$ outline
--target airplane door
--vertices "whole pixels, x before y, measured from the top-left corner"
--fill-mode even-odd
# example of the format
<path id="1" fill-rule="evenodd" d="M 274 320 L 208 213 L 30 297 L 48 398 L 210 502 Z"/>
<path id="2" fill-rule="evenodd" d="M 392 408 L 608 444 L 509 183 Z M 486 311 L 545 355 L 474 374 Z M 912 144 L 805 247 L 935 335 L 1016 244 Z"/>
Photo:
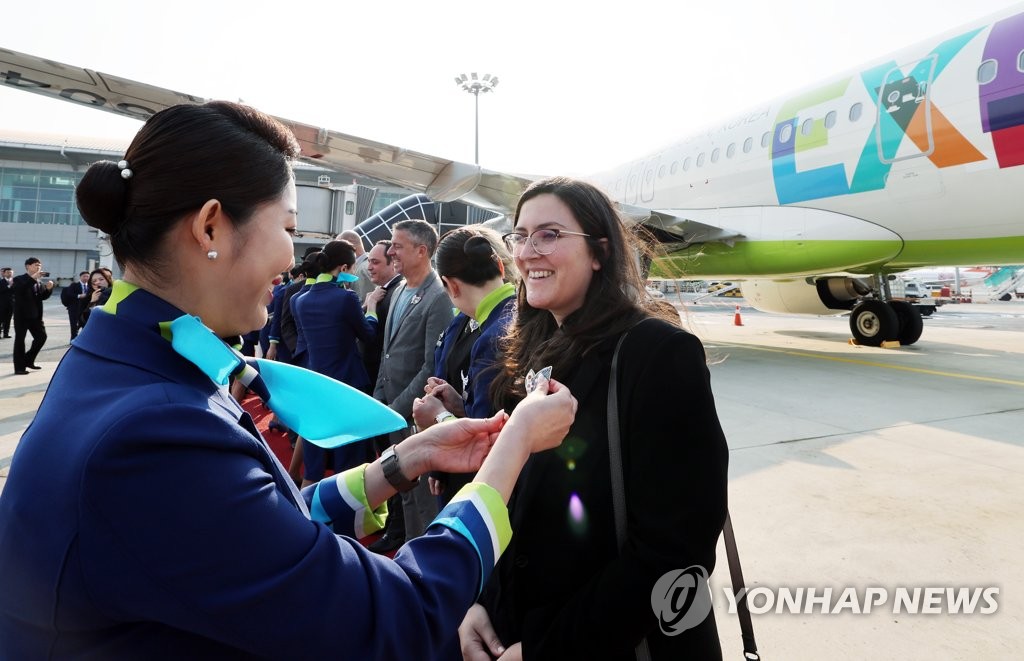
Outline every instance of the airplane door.
<path id="1" fill-rule="evenodd" d="M 644 164 L 640 192 L 640 197 L 642 202 L 646 203 L 650 202 L 654 199 L 655 189 L 655 182 L 657 174 L 657 169 L 661 159 L 660 155 L 649 160 Z"/>
<path id="2" fill-rule="evenodd" d="M 880 161 L 885 164 L 892 164 L 901 161 L 931 155 L 935 150 L 930 91 L 939 55 L 933 55 L 912 64 L 894 67 L 886 73 L 882 87 L 878 89 L 877 105 L 878 115 L 875 126 L 877 147 Z M 914 147 L 900 149 L 904 144 L 903 137 L 909 137 Z M 902 73 L 909 70 L 909 74 Z"/>

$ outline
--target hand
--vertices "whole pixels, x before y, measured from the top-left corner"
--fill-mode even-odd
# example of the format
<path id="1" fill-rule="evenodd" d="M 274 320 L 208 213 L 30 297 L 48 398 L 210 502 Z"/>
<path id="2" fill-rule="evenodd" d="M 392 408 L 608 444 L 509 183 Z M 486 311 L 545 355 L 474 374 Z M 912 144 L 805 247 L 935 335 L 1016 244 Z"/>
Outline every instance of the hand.
<path id="1" fill-rule="evenodd" d="M 522 430 L 522 435 L 529 445 L 530 452 L 536 452 L 557 447 L 565 437 L 575 418 L 578 404 L 567 387 L 554 379 L 540 379 L 537 386 L 515 409 L 506 426 L 510 429 Z"/>
<path id="2" fill-rule="evenodd" d="M 48 280 L 45 286 L 48 290 L 52 290 L 54 288 L 55 284 L 52 280 Z"/>
<path id="3" fill-rule="evenodd" d="M 505 649 L 496 635 L 486 610 L 479 604 L 474 604 L 468 611 L 458 630 L 460 642 L 460 647 L 464 661 L 488 661 L 505 653 Z"/>
<path id="4" fill-rule="evenodd" d="M 437 496 L 441 496 L 445 490 L 445 482 L 442 481 L 433 477 L 428 477 L 428 487 L 431 495 Z"/>
<path id="5" fill-rule="evenodd" d="M 523 658 L 522 653 L 522 643 L 515 643 L 506 650 L 506 652 L 499 657 L 497 661 L 522 661 Z"/>
<path id="6" fill-rule="evenodd" d="M 439 399 L 447 410 L 459 417 L 465 417 L 465 410 L 464 401 L 461 395 L 454 387 L 444 380 L 433 377 L 429 378 L 425 389 L 427 393 Z M 433 380 L 433 386 L 430 385 Z"/>
<path id="7" fill-rule="evenodd" d="M 404 474 L 411 478 L 432 471 L 459 473 L 475 472 L 486 457 L 508 419 L 503 411 L 490 418 L 484 419 L 463 418 L 432 427 L 411 436 L 400 443 L 400 455 Z"/>
<path id="8" fill-rule="evenodd" d="M 421 398 L 415 398 L 413 401 L 412 410 L 413 418 L 418 429 L 425 430 L 436 424 L 436 416 L 444 412 L 446 409 L 442 402 L 437 398 L 431 395 L 426 395 Z"/>
<path id="9" fill-rule="evenodd" d="M 372 291 L 367 293 L 364 300 L 364 308 L 369 312 L 375 312 L 378 304 L 384 297 L 387 291 L 383 288 L 378 286 Z"/>
<path id="10" fill-rule="evenodd" d="M 270 343 L 266 354 L 265 359 L 272 361 L 276 361 L 277 351 L 277 343 Z"/>

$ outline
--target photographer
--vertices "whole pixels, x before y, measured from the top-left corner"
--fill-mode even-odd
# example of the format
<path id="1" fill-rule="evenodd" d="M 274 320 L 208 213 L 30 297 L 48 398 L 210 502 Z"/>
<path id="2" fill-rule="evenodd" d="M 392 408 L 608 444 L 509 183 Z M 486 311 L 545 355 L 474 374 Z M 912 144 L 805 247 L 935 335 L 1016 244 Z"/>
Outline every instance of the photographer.
<path id="1" fill-rule="evenodd" d="M 30 257 L 25 262 L 26 273 L 16 277 L 13 282 L 14 299 L 13 306 L 13 318 L 15 329 L 15 339 L 13 355 L 15 374 L 21 375 L 28 374 L 28 369 L 42 369 L 34 363 L 36 358 L 47 338 L 43 319 L 43 310 L 42 301 L 50 297 L 55 283 L 51 280 L 42 281 L 43 278 L 49 278 L 49 273 L 42 270 L 42 263 L 38 258 Z M 32 343 L 27 352 L 25 346 L 26 332 L 32 334 Z"/>

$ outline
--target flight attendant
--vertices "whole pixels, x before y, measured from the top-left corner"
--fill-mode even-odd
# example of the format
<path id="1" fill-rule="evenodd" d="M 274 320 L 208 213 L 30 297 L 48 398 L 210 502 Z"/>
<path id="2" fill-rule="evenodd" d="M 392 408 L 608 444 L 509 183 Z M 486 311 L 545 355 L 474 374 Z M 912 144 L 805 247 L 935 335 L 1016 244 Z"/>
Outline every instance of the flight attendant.
<path id="1" fill-rule="evenodd" d="M 62 359 L 32 423 L 17 446 L 0 500 L 0 659 L 64 658 L 147 659 L 297 658 L 424 659 L 448 643 L 510 537 L 505 503 L 529 453 L 557 446 L 574 418 L 575 399 L 556 381 L 541 383 L 512 416 L 460 420 L 411 436 L 383 458 L 299 492 L 244 411 L 209 370 L 175 350 L 171 321 L 206 325 L 214 342 L 264 325 L 275 277 L 292 262 L 297 203 L 291 161 L 300 151 L 292 133 L 275 119 L 238 103 L 173 106 L 150 117 L 120 161 L 92 163 L 75 192 L 86 222 L 108 234 L 124 276 Z M 385 515 L 379 505 L 429 470 L 474 470 L 483 460 L 476 478 L 430 525 L 425 535 L 388 560 L 338 532 L 363 535 L 379 529 Z"/>
<path id="2" fill-rule="evenodd" d="M 350 273 L 357 259 L 354 247 L 347 240 L 333 240 L 307 258 L 318 273 L 314 284 L 304 293 L 294 299 L 293 307 L 296 324 L 304 338 L 307 355 L 307 367 L 369 394 L 371 387 L 369 377 L 356 345 L 356 339 L 371 343 L 377 332 L 376 305 L 383 293 L 372 292 L 367 297 L 368 308 L 365 314 L 357 294 L 343 286 L 338 278 L 348 283 L 356 277 Z M 369 440 L 326 451 L 302 438 L 303 478 L 302 486 L 307 486 L 323 478 L 329 460 L 332 470 L 339 471 L 354 467 L 373 457 Z"/>

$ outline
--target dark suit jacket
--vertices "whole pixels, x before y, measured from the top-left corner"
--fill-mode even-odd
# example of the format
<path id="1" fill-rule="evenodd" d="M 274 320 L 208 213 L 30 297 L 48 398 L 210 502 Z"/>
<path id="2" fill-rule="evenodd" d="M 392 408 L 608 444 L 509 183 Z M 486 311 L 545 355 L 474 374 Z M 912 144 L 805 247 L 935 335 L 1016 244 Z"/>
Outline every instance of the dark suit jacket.
<path id="1" fill-rule="evenodd" d="M 42 302 L 51 296 L 53 290 L 47 288 L 44 283 L 40 283 L 26 273 L 15 277 L 13 281 L 14 297 L 13 315 L 15 320 L 30 320 L 43 319 L 43 307 Z M 39 284 L 38 289 L 34 286 Z"/>
<path id="2" fill-rule="evenodd" d="M 13 304 L 13 280 L 10 286 L 5 278 L 0 278 L 0 310 L 4 310 L 5 306 L 9 306 Z"/>
<path id="3" fill-rule="evenodd" d="M 417 294 L 405 309 L 404 313 L 400 319 L 390 314 L 384 328 L 384 347 L 374 397 L 386 403 L 405 418 L 411 420 L 413 399 L 422 395 L 426 380 L 433 371 L 435 342 L 453 318 L 452 305 L 437 274 L 432 270 L 417 290 Z M 408 284 L 404 282 L 395 290 L 393 301 L 397 300 Z M 388 337 L 392 335 L 392 327 L 396 327 L 390 341 Z"/>
<path id="4" fill-rule="evenodd" d="M 88 306 L 90 298 L 77 298 L 82 292 L 82 285 L 80 281 L 75 281 L 62 289 L 60 294 L 62 304 L 68 309 L 69 314 L 73 314 L 75 319 L 79 319 L 83 309 Z M 86 293 L 91 293 L 91 288 L 87 284 Z"/>
<path id="5" fill-rule="evenodd" d="M 715 547 L 725 519 L 728 451 L 715 409 L 702 345 L 694 336 L 665 322 L 647 320 L 632 330 L 620 353 L 618 386 L 620 425 L 628 519 L 628 538 L 621 552 L 616 549 L 607 436 L 607 391 L 615 337 L 580 359 L 574 373 L 551 375 L 567 384 L 580 404 L 573 427 L 559 448 L 531 455 L 509 504 L 514 537 L 479 600 L 489 611 L 500 640 L 506 645 L 522 641 L 524 659 L 634 659 L 632 648 L 646 635 L 654 659 L 707 659 L 722 658 L 712 611 L 702 624 L 671 638 L 661 634 L 651 603 L 652 587 L 664 573 L 700 564 L 710 574 L 715 564 Z"/>
<path id="6" fill-rule="evenodd" d="M 371 384 L 376 384 L 380 366 L 384 341 L 384 335 L 383 331 L 386 325 L 392 299 L 394 292 L 403 281 L 402 275 L 397 275 L 384 286 L 386 292 L 384 298 L 378 303 L 376 310 L 378 321 L 378 331 L 373 339 L 360 345 L 362 356 Z"/>

